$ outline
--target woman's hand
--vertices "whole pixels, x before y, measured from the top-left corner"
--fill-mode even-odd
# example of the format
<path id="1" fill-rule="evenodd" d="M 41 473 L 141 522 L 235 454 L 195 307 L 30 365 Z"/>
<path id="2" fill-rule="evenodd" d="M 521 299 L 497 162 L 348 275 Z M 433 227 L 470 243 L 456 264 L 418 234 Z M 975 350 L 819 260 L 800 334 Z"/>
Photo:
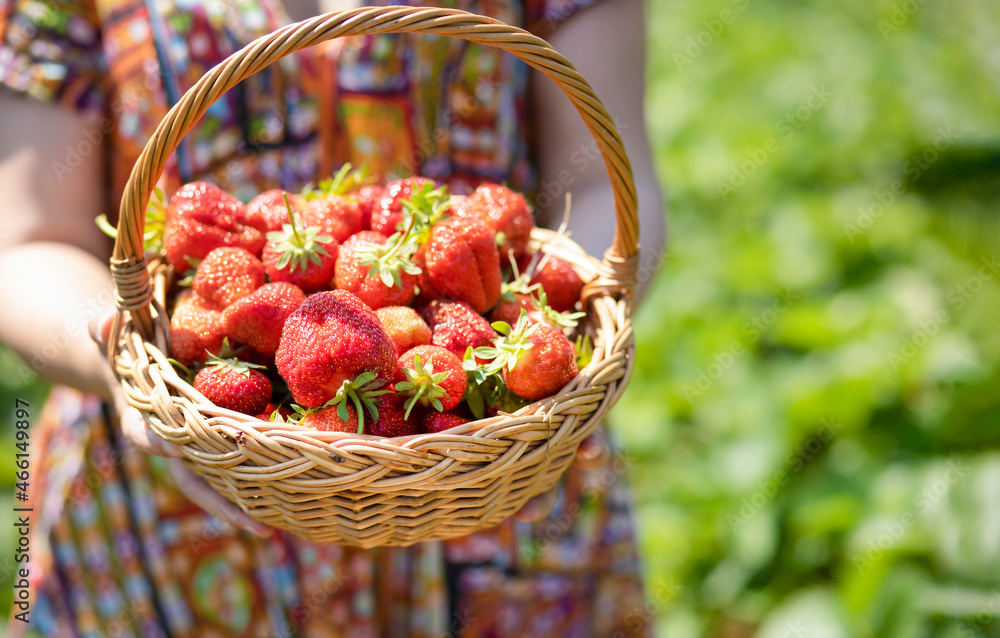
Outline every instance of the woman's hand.
<path id="1" fill-rule="evenodd" d="M 220 520 L 264 538 L 271 536 L 273 529 L 256 521 L 210 486 L 207 482 L 185 465 L 182 459 L 184 454 L 180 447 L 163 439 L 152 430 L 138 411 L 127 403 L 119 382 L 108 365 L 103 365 L 102 372 L 105 376 L 115 407 L 120 419 L 122 433 L 129 442 L 142 452 L 156 456 L 167 457 L 166 464 L 177 487 L 185 496 L 204 510 Z M 114 313 L 113 307 L 95 318 L 90 325 L 90 334 L 103 351 L 108 340 Z"/>

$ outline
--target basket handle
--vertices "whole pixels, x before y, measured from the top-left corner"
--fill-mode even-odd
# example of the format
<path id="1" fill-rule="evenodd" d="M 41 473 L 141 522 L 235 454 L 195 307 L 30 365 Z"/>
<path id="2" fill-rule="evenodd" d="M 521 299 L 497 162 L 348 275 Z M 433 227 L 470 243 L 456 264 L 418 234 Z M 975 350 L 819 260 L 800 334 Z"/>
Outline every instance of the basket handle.
<path id="1" fill-rule="evenodd" d="M 589 283 L 584 298 L 605 294 L 632 294 L 638 250 L 637 198 L 630 163 L 615 125 L 588 83 L 561 54 L 540 38 L 491 18 L 452 9 L 387 6 L 333 12 L 280 28 L 237 51 L 207 73 L 167 113 L 144 148 L 127 181 L 121 203 L 119 227 L 111 263 L 118 309 L 129 311 L 140 335 L 150 340 L 154 333 L 150 306 L 153 296 L 145 261 L 143 241 L 146 205 L 167 161 L 185 134 L 219 97 L 242 80 L 288 54 L 333 38 L 370 34 L 401 33 L 435 34 L 497 47 L 512 54 L 554 81 L 571 100 L 598 144 L 613 187 L 617 230 L 595 281 Z"/>

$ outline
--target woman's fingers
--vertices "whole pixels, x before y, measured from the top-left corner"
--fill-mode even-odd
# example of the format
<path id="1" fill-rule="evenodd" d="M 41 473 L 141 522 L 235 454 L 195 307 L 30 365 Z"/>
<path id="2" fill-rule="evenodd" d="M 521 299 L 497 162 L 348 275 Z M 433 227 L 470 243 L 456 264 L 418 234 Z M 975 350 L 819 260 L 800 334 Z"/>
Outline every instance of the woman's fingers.
<path id="1" fill-rule="evenodd" d="M 143 452 L 151 455 L 176 458 L 183 457 L 183 452 L 180 447 L 163 439 L 152 430 L 137 410 L 127 405 L 119 408 L 122 433 L 130 443 Z"/>
<path id="2" fill-rule="evenodd" d="M 122 433 L 130 443 L 143 452 L 152 455 L 168 457 L 183 457 L 180 447 L 163 439 L 153 431 L 138 411 L 131 407 L 126 401 L 119 382 L 114 376 L 109 366 L 105 366 L 102 371 L 107 379 L 109 390 L 120 418 Z M 116 310 L 111 306 L 90 321 L 89 328 L 92 339 L 103 349 L 108 338 Z"/>
<path id="3" fill-rule="evenodd" d="M 253 519 L 237 506 L 228 500 L 212 488 L 206 481 L 184 465 L 182 459 L 170 458 L 166 462 L 173 478 L 179 489 L 186 497 L 210 514 L 227 523 L 252 533 L 262 538 L 269 538 L 273 533 L 273 529 Z"/>

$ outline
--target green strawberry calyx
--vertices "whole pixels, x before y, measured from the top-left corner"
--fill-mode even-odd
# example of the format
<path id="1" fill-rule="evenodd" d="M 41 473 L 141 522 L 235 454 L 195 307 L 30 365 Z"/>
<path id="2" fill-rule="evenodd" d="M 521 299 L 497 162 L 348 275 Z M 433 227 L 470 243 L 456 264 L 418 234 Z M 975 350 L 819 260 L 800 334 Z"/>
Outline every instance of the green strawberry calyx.
<path id="1" fill-rule="evenodd" d="M 425 183 L 407 199 L 401 200 L 403 211 L 403 219 L 397 228 L 401 230 L 406 229 L 405 233 L 419 246 L 426 242 L 434 225 L 446 218 L 451 202 L 446 185 L 436 188 L 431 183 Z"/>
<path id="2" fill-rule="evenodd" d="M 162 241 L 166 225 L 166 218 L 167 204 L 163 191 L 158 187 L 153 190 L 153 197 L 149 200 L 145 214 L 144 251 L 157 254 L 162 253 L 163 247 Z M 95 221 L 100 230 L 111 238 L 117 238 L 117 229 L 109 221 L 105 214 L 100 214 Z"/>
<path id="3" fill-rule="evenodd" d="M 420 267 L 415 264 L 412 258 L 418 247 L 415 243 L 406 241 L 406 233 L 396 233 L 390 237 L 382 244 L 370 243 L 366 242 L 356 249 L 356 253 L 360 258 L 360 265 L 369 266 L 367 278 L 378 276 L 384 285 L 389 288 L 395 287 L 402 288 L 402 272 L 416 276 L 422 272 Z"/>
<path id="4" fill-rule="evenodd" d="M 532 301 L 542 314 L 544 318 L 554 325 L 564 328 L 573 328 L 577 327 L 579 320 L 587 315 L 583 312 L 558 312 L 547 303 L 547 296 L 543 289 L 539 287 L 536 294 L 532 294 L 531 299 Z"/>
<path id="5" fill-rule="evenodd" d="M 578 369 L 583 370 L 592 361 L 594 352 L 593 343 L 588 335 L 578 335 L 575 342 L 576 360 Z"/>
<path id="6" fill-rule="evenodd" d="M 419 403 L 423 405 L 431 405 L 440 412 L 445 411 L 439 399 L 448 394 L 440 385 L 452 372 L 447 370 L 435 374 L 432 361 L 428 361 L 425 367 L 419 355 L 414 355 L 413 368 L 405 367 L 400 368 L 404 375 L 406 380 L 395 385 L 395 389 L 398 394 L 409 397 L 405 403 L 406 409 L 404 418 L 408 419 L 413 406 Z"/>
<path id="7" fill-rule="evenodd" d="M 480 420 L 486 416 L 486 406 L 509 412 L 513 412 L 527 404 L 508 389 L 502 374 L 497 370 L 488 370 L 488 364 L 480 365 L 476 360 L 473 350 L 470 346 L 466 351 L 463 362 L 463 367 L 466 371 L 467 384 L 465 393 L 462 398 L 475 418 Z"/>
<path id="8" fill-rule="evenodd" d="M 297 267 L 304 274 L 310 262 L 317 266 L 322 264 L 321 257 L 330 256 L 323 245 L 332 242 L 333 238 L 327 235 L 323 235 L 321 227 L 311 226 L 300 229 L 301 221 L 296 225 L 296 216 L 290 204 L 286 193 L 284 198 L 288 212 L 289 223 L 283 225 L 282 230 L 269 232 L 266 236 L 267 240 L 274 243 L 273 251 L 280 254 L 277 266 L 280 271 L 288 266 L 292 273 Z"/>
<path id="9" fill-rule="evenodd" d="M 482 347 L 476 348 L 473 352 L 474 358 L 490 360 L 484 367 L 486 373 L 491 374 L 511 369 L 515 366 L 520 355 L 532 348 L 534 344 L 529 339 L 537 330 L 538 324 L 531 322 L 526 311 L 522 308 L 521 313 L 514 327 L 502 321 L 494 322 L 491 326 L 502 335 L 494 340 L 493 346 Z M 465 363 L 462 367 L 469 370 Z"/>
<path id="10" fill-rule="evenodd" d="M 249 377 L 252 369 L 264 370 L 266 366 L 255 364 L 240 360 L 235 356 L 230 358 L 222 357 L 209 353 L 209 360 L 205 366 L 215 368 L 217 373 L 237 373 Z"/>
<path id="11" fill-rule="evenodd" d="M 367 164 L 357 169 L 352 170 L 353 166 L 349 163 L 345 163 L 333 177 L 322 180 L 317 188 L 313 188 L 311 184 L 301 191 L 307 202 L 320 197 L 346 195 L 366 185 L 375 183 L 375 177 L 370 175 Z"/>
<path id="12" fill-rule="evenodd" d="M 352 380 L 345 380 L 334 398 L 315 410 L 336 406 L 337 410 L 337 416 L 345 423 L 349 421 L 350 415 L 347 407 L 349 402 L 354 406 L 358 421 L 358 434 L 362 433 L 364 429 L 364 414 L 366 409 L 374 424 L 378 419 L 379 415 L 376 401 L 377 397 L 391 392 L 391 389 L 382 389 L 387 381 L 377 377 L 377 372 L 369 371 L 361 374 Z"/>

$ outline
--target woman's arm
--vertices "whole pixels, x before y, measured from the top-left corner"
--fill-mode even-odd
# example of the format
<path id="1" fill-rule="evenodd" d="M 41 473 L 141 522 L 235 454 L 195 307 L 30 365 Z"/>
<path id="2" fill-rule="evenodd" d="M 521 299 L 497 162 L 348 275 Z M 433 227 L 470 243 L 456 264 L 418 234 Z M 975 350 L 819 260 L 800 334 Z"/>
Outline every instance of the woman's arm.
<path id="1" fill-rule="evenodd" d="M 641 296 L 662 261 L 665 243 L 665 211 L 651 156 L 644 116 L 645 58 L 645 31 L 642 0 L 604 0 L 567 20 L 549 39 L 554 48 L 565 56 L 590 83 L 615 121 L 633 168 L 638 195 L 641 249 L 637 298 Z M 540 174 L 541 189 L 538 202 L 543 220 L 551 227 L 561 218 L 566 190 L 572 193 L 570 228 L 574 239 L 591 255 L 601 256 L 610 245 L 614 230 L 614 210 L 612 190 L 603 161 L 598 155 L 596 143 L 570 102 L 556 85 L 539 73 L 533 73 L 534 104 L 539 130 Z"/>
<path id="2" fill-rule="evenodd" d="M 107 262 L 110 244 L 94 223 L 94 217 L 104 212 L 104 151 L 93 143 L 100 131 L 98 122 L 61 107 L 0 94 L 0 223 L 0 299 L 5 300 L 0 311 L 0 339 L 21 356 L 34 372 L 55 382 L 63 383 L 106 398 L 110 397 L 102 366 L 107 366 L 88 334 L 88 323 L 112 303 L 111 283 Z"/>

